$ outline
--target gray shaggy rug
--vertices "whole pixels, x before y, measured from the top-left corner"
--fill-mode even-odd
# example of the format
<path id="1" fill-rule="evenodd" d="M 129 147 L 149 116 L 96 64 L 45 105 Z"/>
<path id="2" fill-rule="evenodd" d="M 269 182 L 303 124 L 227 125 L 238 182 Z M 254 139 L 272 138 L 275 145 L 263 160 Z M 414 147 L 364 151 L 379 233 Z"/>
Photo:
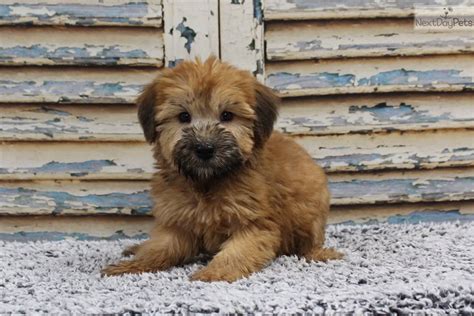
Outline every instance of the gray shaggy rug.
<path id="1" fill-rule="evenodd" d="M 363 313 L 470 314 L 474 313 L 474 235 L 473 222 L 455 223 L 393 224 L 370 225 L 341 225 L 328 227 L 328 244 L 346 253 L 345 260 L 327 263 L 308 263 L 295 257 L 281 257 L 261 272 L 232 284 L 221 282 L 208 284 L 188 281 L 188 276 L 203 265 L 199 262 L 160 273 L 100 278 L 100 268 L 119 259 L 121 250 L 135 240 L 96 241 L 81 241 L 77 240 L 22 242 L 0 241 L 0 313 L 55 313 L 59 314 L 80 313 L 271 313 Z"/>

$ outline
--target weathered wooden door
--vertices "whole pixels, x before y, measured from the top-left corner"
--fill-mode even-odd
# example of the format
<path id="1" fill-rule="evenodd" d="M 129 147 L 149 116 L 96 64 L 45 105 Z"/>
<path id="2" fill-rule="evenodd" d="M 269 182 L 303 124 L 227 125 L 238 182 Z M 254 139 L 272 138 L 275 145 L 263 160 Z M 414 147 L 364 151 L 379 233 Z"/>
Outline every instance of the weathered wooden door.
<path id="1" fill-rule="evenodd" d="M 294 136 L 330 174 L 333 209 L 331 222 L 383 220 L 394 222 L 430 219 L 470 218 L 474 211 L 474 153 L 473 54 L 474 32 L 432 32 L 421 35 L 413 30 L 413 1 L 349 1 L 237 0 L 162 0 L 78 0 L 66 3 L 57 0 L 37 1 L 6 1 L 0 3 L 0 237 L 5 238 L 61 237 L 77 233 L 79 237 L 134 235 L 146 232 L 151 222 L 148 180 L 153 170 L 150 148 L 144 141 L 133 102 L 143 85 L 151 80 L 162 66 L 172 66 L 181 60 L 212 54 L 254 73 L 259 79 L 280 92 L 284 99 L 277 128 Z"/>

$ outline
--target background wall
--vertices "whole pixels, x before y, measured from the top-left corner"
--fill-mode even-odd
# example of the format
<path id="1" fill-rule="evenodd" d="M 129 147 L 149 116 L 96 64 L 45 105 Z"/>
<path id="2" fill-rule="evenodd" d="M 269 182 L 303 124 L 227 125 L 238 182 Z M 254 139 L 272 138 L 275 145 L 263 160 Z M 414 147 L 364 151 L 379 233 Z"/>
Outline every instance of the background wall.
<path id="1" fill-rule="evenodd" d="M 421 33 L 413 29 L 413 5 L 422 1 L 355 1 L 235 0 L 164 1 L 154 0 L 76 0 L 72 2 L 23 0 L 0 3 L 0 238 L 61 238 L 72 234 L 80 237 L 138 235 L 148 230 L 152 220 L 149 216 L 148 180 L 153 170 L 150 148 L 144 141 L 133 102 L 141 87 L 152 79 L 163 65 L 171 66 L 183 59 L 214 54 L 254 73 L 259 79 L 280 92 L 284 99 L 277 128 L 294 136 L 330 174 L 333 209 L 330 222 L 402 221 L 472 219 L 474 215 L 474 103 L 473 32 L 442 32 Z M 438 5 L 451 4 L 450 0 L 438 0 L 430 3 Z"/>

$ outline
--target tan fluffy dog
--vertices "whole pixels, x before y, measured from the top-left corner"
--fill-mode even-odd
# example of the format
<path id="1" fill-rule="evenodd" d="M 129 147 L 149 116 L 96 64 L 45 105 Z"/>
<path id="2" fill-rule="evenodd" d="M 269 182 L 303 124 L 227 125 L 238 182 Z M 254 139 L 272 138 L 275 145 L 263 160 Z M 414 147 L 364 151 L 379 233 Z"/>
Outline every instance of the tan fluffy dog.
<path id="1" fill-rule="evenodd" d="M 342 257 L 336 250 L 324 248 L 325 225 L 329 210 L 329 195 L 326 177 L 323 171 L 299 145 L 289 138 L 273 130 L 279 99 L 270 89 L 257 82 L 249 72 L 239 70 L 214 58 L 203 62 L 183 62 L 173 69 L 166 69 L 144 90 L 138 100 L 138 115 L 147 141 L 154 144 L 154 155 L 159 172 L 153 176 L 151 195 L 154 201 L 153 213 L 156 219 L 156 224 L 149 240 L 128 249 L 123 253 L 134 254 L 135 258 L 105 267 L 102 274 L 109 275 L 158 271 L 188 262 L 201 252 L 214 255 L 208 265 L 192 276 L 192 280 L 213 281 L 234 281 L 261 269 L 277 256 L 295 254 L 311 260 L 324 261 Z"/>

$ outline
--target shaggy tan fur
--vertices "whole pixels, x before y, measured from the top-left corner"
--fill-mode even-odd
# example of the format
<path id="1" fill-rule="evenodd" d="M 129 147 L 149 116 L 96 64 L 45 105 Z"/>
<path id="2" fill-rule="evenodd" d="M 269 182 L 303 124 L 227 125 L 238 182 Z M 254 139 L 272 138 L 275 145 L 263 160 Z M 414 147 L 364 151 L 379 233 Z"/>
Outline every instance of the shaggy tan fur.
<path id="1" fill-rule="evenodd" d="M 231 282 L 260 270 L 277 256 L 295 254 L 309 260 L 324 261 L 343 257 L 336 250 L 324 248 L 325 225 L 329 210 L 330 198 L 325 173 L 298 144 L 288 137 L 273 131 L 279 99 L 270 89 L 257 82 L 249 72 L 239 70 L 214 58 L 202 62 L 183 62 L 173 69 L 166 69 L 144 91 L 138 99 L 139 117 L 147 140 L 154 145 L 154 155 L 159 171 L 153 176 L 151 195 L 154 201 L 153 213 L 157 221 L 149 240 L 124 251 L 134 257 L 106 267 L 102 274 L 109 275 L 158 271 L 188 262 L 201 252 L 214 255 L 208 265 L 193 275 L 192 280 L 213 281 L 223 280 Z M 204 141 L 215 146 L 215 156 L 209 161 L 200 161 L 189 148 Z M 180 116 L 184 112 L 190 115 L 190 120 L 182 123 Z M 222 112 L 231 112 L 231 120 L 222 120 Z"/>

